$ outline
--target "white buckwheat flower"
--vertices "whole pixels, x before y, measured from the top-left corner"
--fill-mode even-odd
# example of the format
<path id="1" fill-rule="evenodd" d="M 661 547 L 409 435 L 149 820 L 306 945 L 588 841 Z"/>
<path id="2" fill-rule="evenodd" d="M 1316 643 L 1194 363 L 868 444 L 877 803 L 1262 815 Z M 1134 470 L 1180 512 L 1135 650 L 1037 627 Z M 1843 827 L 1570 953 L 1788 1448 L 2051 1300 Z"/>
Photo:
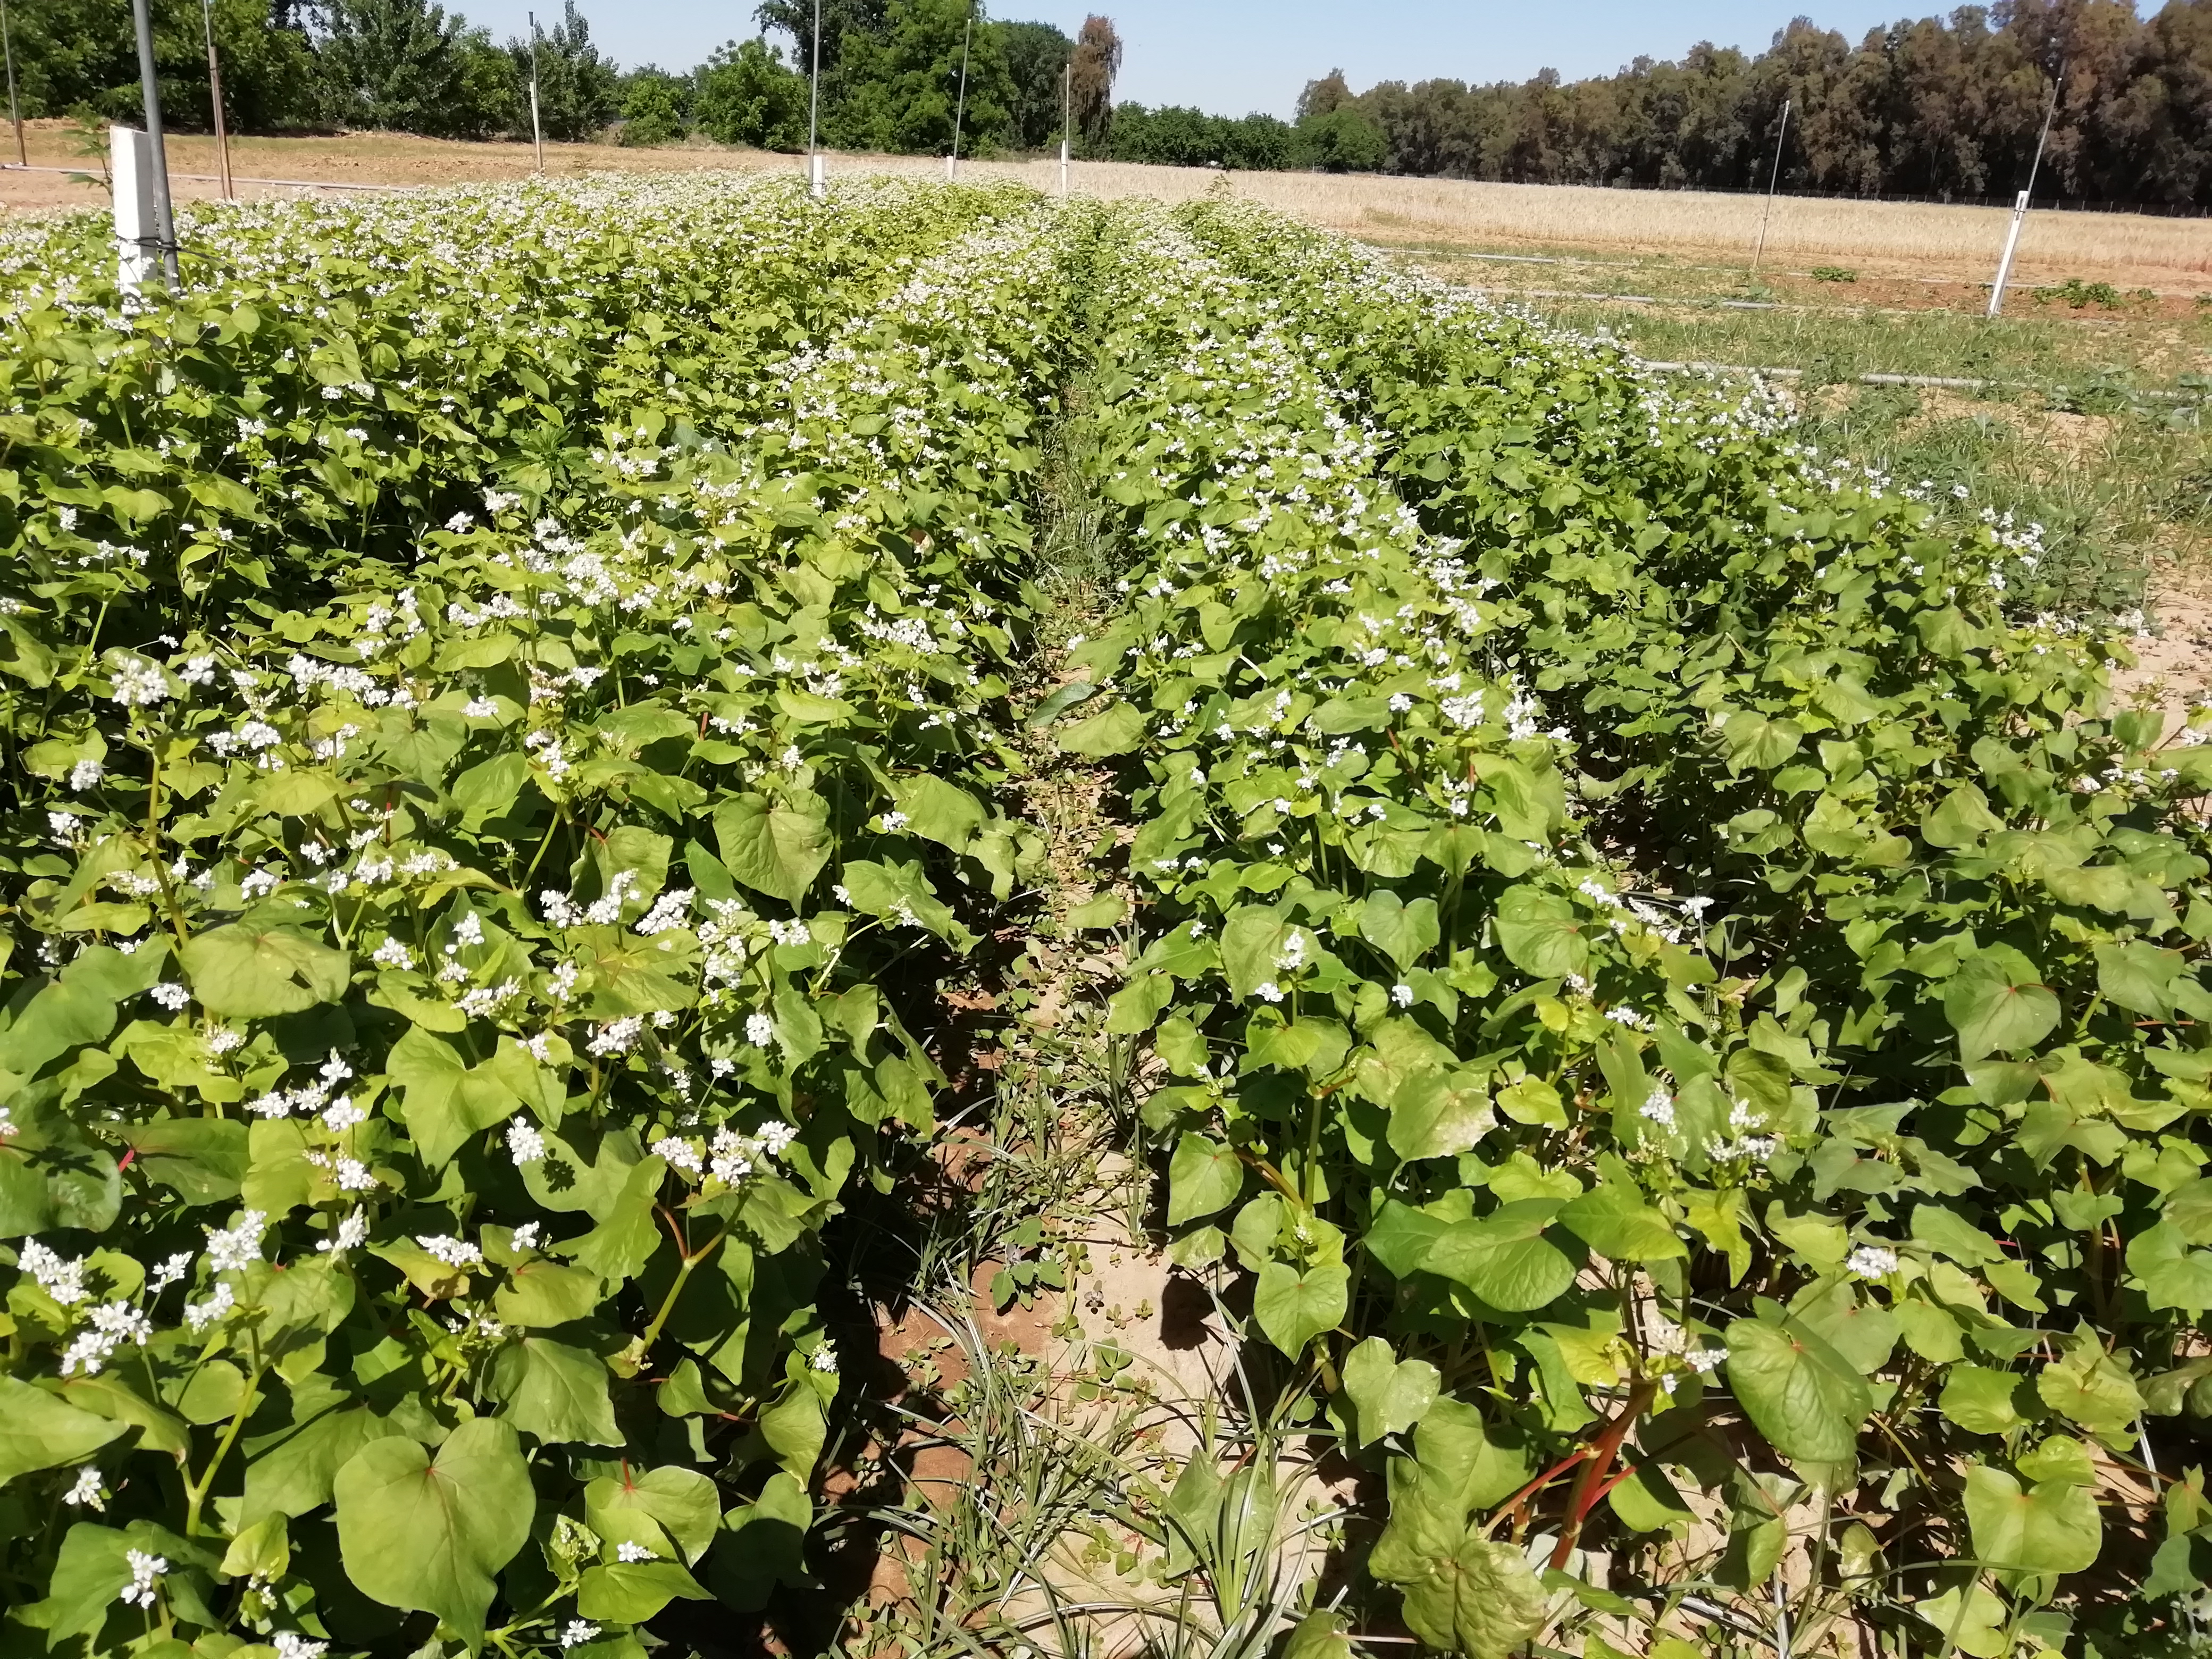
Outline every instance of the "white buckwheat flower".
<path id="1" fill-rule="evenodd" d="M 165 1558 L 131 1549 L 126 1552 L 126 1562 L 132 1574 L 131 1581 L 120 1593 L 119 1600 L 125 1605 L 150 1610 L 155 1602 L 160 1581 L 169 1568 Z"/>
<path id="2" fill-rule="evenodd" d="M 1881 1245 L 1862 1244 L 1851 1252 L 1845 1263 L 1846 1270 L 1860 1279 L 1872 1280 L 1885 1278 L 1898 1271 L 1900 1259 L 1894 1250 Z"/>
<path id="3" fill-rule="evenodd" d="M 64 1495 L 63 1501 L 67 1504 L 88 1508 L 95 1512 L 103 1512 L 106 1504 L 100 1473 L 96 1465 L 86 1465 L 80 1470 L 75 1483 Z"/>
<path id="4" fill-rule="evenodd" d="M 211 1271 L 220 1273 L 240 1270 L 262 1260 L 259 1241 L 266 1225 L 266 1216 L 258 1210 L 243 1211 L 232 1229 L 210 1231 L 206 1249 Z"/>
<path id="5" fill-rule="evenodd" d="M 512 1162 L 519 1167 L 540 1161 L 544 1158 L 547 1148 L 543 1134 L 537 1127 L 518 1118 L 510 1121 L 507 1130 L 506 1141 Z"/>

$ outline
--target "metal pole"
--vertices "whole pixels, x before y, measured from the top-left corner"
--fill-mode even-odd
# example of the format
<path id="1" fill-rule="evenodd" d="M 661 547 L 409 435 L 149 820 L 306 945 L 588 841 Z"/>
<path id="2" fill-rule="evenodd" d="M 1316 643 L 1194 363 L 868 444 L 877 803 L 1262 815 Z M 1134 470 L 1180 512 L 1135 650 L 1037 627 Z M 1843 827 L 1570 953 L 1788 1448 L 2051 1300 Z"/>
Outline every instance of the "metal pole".
<path id="1" fill-rule="evenodd" d="M 22 121 L 20 115 L 12 56 L 12 46 L 5 0 L 0 0 L 0 51 L 4 51 L 9 112 L 18 151 L 18 166 L 28 167 Z"/>
<path id="2" fill-rule="evenodd" d="M 539 107 L 538 53 L 538 32 L 533 11 L 526 12 L 531 36 L 531 71 L 530 100 L 537 173 L 544 173 L 543 141 Z"/>
<path id="3" fill-rule="evenodd" d="M 1993 319 L 2001 314 L 2003 296 L 2032 196 L 2032 192 L 2063 82 L 2065 66 L 2062 63 L 2032 161 L 2027 186 L 2019 193 L 1986 313 L 1987 317 Z"/>
<path id="4" fill-rule="evenodd" d="M 149 0 L 134 0 L 133 11 L 141 72 L 145 123 L 152 156 L 156 233 L 161 242 L 166 274 L 173 289 L 179 286 L 178 249 L 170 194 L 156 76 Z"/>
<path id="5" fill-rule="evenodd" d="M 1754 279 L 1761 260 L 1775 194 L 1778 185 L 1778 173 L 1792 100 L 1786 99 L 1782 107 L 1781 120 L 1770 185 L 1770 191 L 1763 214 L 1761 226 L 1750 275 Z"/>
<path id="6" fill-rule="evenodd" d="M 1070 173 L 1070 138 L 1072 132 L 1072 58 L 1063 67 L 1063 93 L 1064 112 L 1063 139 L 1060 149 L 1060 195 L 1064 200 L 1069 194 Z"/>
<path id="7" fill-rule="evenodd" d="M 225 200 L 236 199 L 228 151 L 219 61 L 212 26 L 212 0 L 203 0 L 204 19 L 210 86 L 211 107 L 218 151 L 218 167 Z"/>
<path id="8" fill-rule="evenodd" d="M 971 3 L 967 20 L 963 26 L 963 40 L 955 129 L 948 168 L 948 179 L 956 179 L 962 125 L 964 116 L 964 89 L 969 62 L 969 47 L 974 18 L 974 7 Z"/>

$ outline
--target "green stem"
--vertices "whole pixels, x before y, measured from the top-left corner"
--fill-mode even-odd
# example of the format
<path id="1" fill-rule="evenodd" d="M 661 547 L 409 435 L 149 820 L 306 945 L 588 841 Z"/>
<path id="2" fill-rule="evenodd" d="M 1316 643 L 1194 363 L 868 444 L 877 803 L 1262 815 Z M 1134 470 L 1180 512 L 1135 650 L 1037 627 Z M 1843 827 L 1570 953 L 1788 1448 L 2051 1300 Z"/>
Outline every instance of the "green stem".
<path id="1" fill-rule="evenodd" d="M 659 1337 L 693 1270 L 712 1255 L 727 1237 L 727 1230 L 716 1235 L 697 1250 L 685 1255 L 681 1258 L 675 1279 L 665 1293 L 652 1321 L 634 1346 L 632 1352 L 641 1361 Z"/>
<path id="2" fill-rule="evenodd" d="M 259 1384 L 267 1370 L 258 1355 L 243 1397 L 209 1462 L 198 1480 L 189 1486 L 184 1531 L 186 1537 L 197 1537 L 200 1530 L 202 1508 L 220 1468 L 241 1431 L 244 1423 L 258 1403 Z"/>

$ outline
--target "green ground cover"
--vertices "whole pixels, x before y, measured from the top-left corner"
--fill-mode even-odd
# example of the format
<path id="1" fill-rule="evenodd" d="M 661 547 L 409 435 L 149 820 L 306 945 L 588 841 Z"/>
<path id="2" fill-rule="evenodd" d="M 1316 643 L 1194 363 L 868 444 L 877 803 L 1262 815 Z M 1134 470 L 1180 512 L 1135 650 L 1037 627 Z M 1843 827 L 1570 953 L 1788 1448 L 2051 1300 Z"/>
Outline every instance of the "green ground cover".
<path id="1" fill-rule="evenodd" d="M 1643 373 L 1617 343 L 1493 308 L 1261 210 L 1042 203 L 1016 190 L 682 183 L 459 191 L 362 208 L 205 210 L 183 295 L 118 296 L 86 221 L 19 230 L 0 254 L 15 352 L 0 369 L 6 648 L 0 1233 L 11 1271 L 0 1389 L 0 1642 L 27 1655 L 722 1651 L 733 1609 L 830 1648 L 1093 1651 L 1110 1615 L 1158 1653 L 1677 1653 L 1682 1640 L 1972 1654 L 2185 1650 L 2212 1541 L 2200 1463 L 2212 1395 L 2206 874 L 2212 719 L 2117 705 L 2097 518 L 2041 524 L 1950 410 L 1852 400 L 1806 420 L 1759 388 Z M 1077 1285 L 1111 1162 L 1131 1247 L 1164 1249 L 1235 1343 L 1178 1450 L 1123 1412 L 1128 1358 L 1093 1342 L 1077 1379 L 1007 1360 L 965 1322 L 930 1444 L 968 1459 L 950 1494 L 902 1490 L 866 1302 L 979 1292 L 1001 1312 Z M 905 1613 L 824 1629 L 823 1574 L 879 1528 L 908 1538 Z M 1075 1605 L 1049 1561 L 1087 1535 L 1139 1594 Z M 976 1048 L 977 1029 L 1072 1004 L 1060 1036 Z M 1328 1463 L 1340 1502 L 1309 1514 L 1285 1469 Z"/>

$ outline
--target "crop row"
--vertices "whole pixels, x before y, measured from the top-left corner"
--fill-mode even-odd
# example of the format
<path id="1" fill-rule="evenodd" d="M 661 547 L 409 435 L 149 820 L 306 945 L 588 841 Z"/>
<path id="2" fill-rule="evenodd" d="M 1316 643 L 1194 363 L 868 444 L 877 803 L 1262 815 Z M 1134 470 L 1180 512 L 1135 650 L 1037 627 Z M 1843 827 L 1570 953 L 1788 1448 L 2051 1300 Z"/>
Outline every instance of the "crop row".
<path id="1" fill-rule="evenodd" d="M 321 1640 L 379 1646 L 417 1608 L 470 1644 L 638 1650 L 628 1630 L 678 1597 L 757 1606 L 797 1557 L 838 1368 L 814 1305 L 820 1227 L 889 1134 L 929 1128 L 937 1073 L 899 1019 L 902 963 L 964 930 L 952 906 L 1009 884 L 1035 844 L 962 783 L 992 767 L 1026 524 L 1030 422 L 1052 383 L 1083 216 L 977 192 L 865 192 L 826 215 L 773 188 L 726 207 L 662 204 L 650 266 L 624 276 L 641 297 L 678 288 L 678 252 L 702 236 L 765 241 L 707 302 L 605 340 L 562 422 L 613 409 L 548 478 L 508 475 L 454 516 L 380 479 L 368 492 L 396 525 L 386 556 L 276 561 L 285 603 L 137 649 L 102 642 L 177 597 L 177 574 L 128 559 L 105 610 L 39 583 L 15 615 L 53 661 L 10 684 L 23 791 L 10 899 L 18 980 L 1 1045 L 0 1230 L 18 1237 L 0 1475 L 56 1522 L 7 1547 L 11 1622 L 53 1643 L 245 1629 L 289 1655 Z M 337 283 L 330 262 L 285 255 L 194 293 L 194 311 L 285 310 L 287 270 Z M 591 311 L 580 254 L 550 235 L 500 270 Z M 175 373 L 176 309 L 120 319 L 111 343 L 148 379 Z M 483 235 L 465 198 L 457 225 L 429 214 L 390 258 L 418 272 L 437 264 L 425 234 Z M 842 261 L 844 285 L 781 313 L 807 264 Z M 179 532 L 198 497 L 166 478 L 147 521 Z M 468 476 L 478 447 L 424 442 L 420 472 Z M 46 540 L 86 539 L 91 501 L 40 515 Z M 216 416 L 168 405 L 138 421 L 204 434 Z M 500 321 L 514 373 L 544 358 Z M 649 347 L 672 378 L 623 374 Z M 129 418 L 133 379 L 100 406 Z"/>
<path id="2" fill-rule="evenodd" d="M 1826 1621 L 1852 1604 L 1906 1607 L 1972 1653 L 2056 1638 L 2060 1577 L 2100 1564 L 2100 1494 L 2124 1497 L 2161 1462 L 2152 1425 L 2207 1395 L 2198 1328 L 2212 1294 L 2201 1142 L 2204 832 L 2188 803 L 2212 783 L 2195 731 L 2108 707 L 2112 646 L 2005 610 L 2033 578 L 2034 535 L 2000 524 L 1939 534 L 1931 504 L 1886 493 L 1802 451 L 1762 399 L 1670 398 L 1606 348 L 1491 313 L 1273 216 L 1209 205 L 1129 270 L 1123 372 L 1101 422 L 1101 483 L 1141 555 L 1127 614 L 1077 656 L 1112 701 L 1063 735 L 1079 750 L 1140 757 L 1133 873 L 1160 891 L 1152 940 L 1115 1007 L 1189 1082 L 1153 1096 L 1147 1117 L 1172 1140 L 1169 1214 L 1187 1261 L 1231 1250 L 1253 1272 L 1258 1328 L 1306 1370 L 1352 1445 L 1413 1429 L 1370 1571 L 1405 1585 L 1407 1620 L 1428 1641 L 1500 1654 L 1549 1616 L 1523 1558 L 1571 1570 L 1596 1508 L 1661 1546 L 1717 1513 L 1733 1534 L 1720 1581 L 1753 1593 L 1808 1533 Z M 2201 1503 L 2170 1502 L 2156 1560 L 2122 1572 L 2148 1607 L 2186 1584 Z M 1553 1582 L 1611 1614 L 1635 1610 L 1614 1591 Z"/>

